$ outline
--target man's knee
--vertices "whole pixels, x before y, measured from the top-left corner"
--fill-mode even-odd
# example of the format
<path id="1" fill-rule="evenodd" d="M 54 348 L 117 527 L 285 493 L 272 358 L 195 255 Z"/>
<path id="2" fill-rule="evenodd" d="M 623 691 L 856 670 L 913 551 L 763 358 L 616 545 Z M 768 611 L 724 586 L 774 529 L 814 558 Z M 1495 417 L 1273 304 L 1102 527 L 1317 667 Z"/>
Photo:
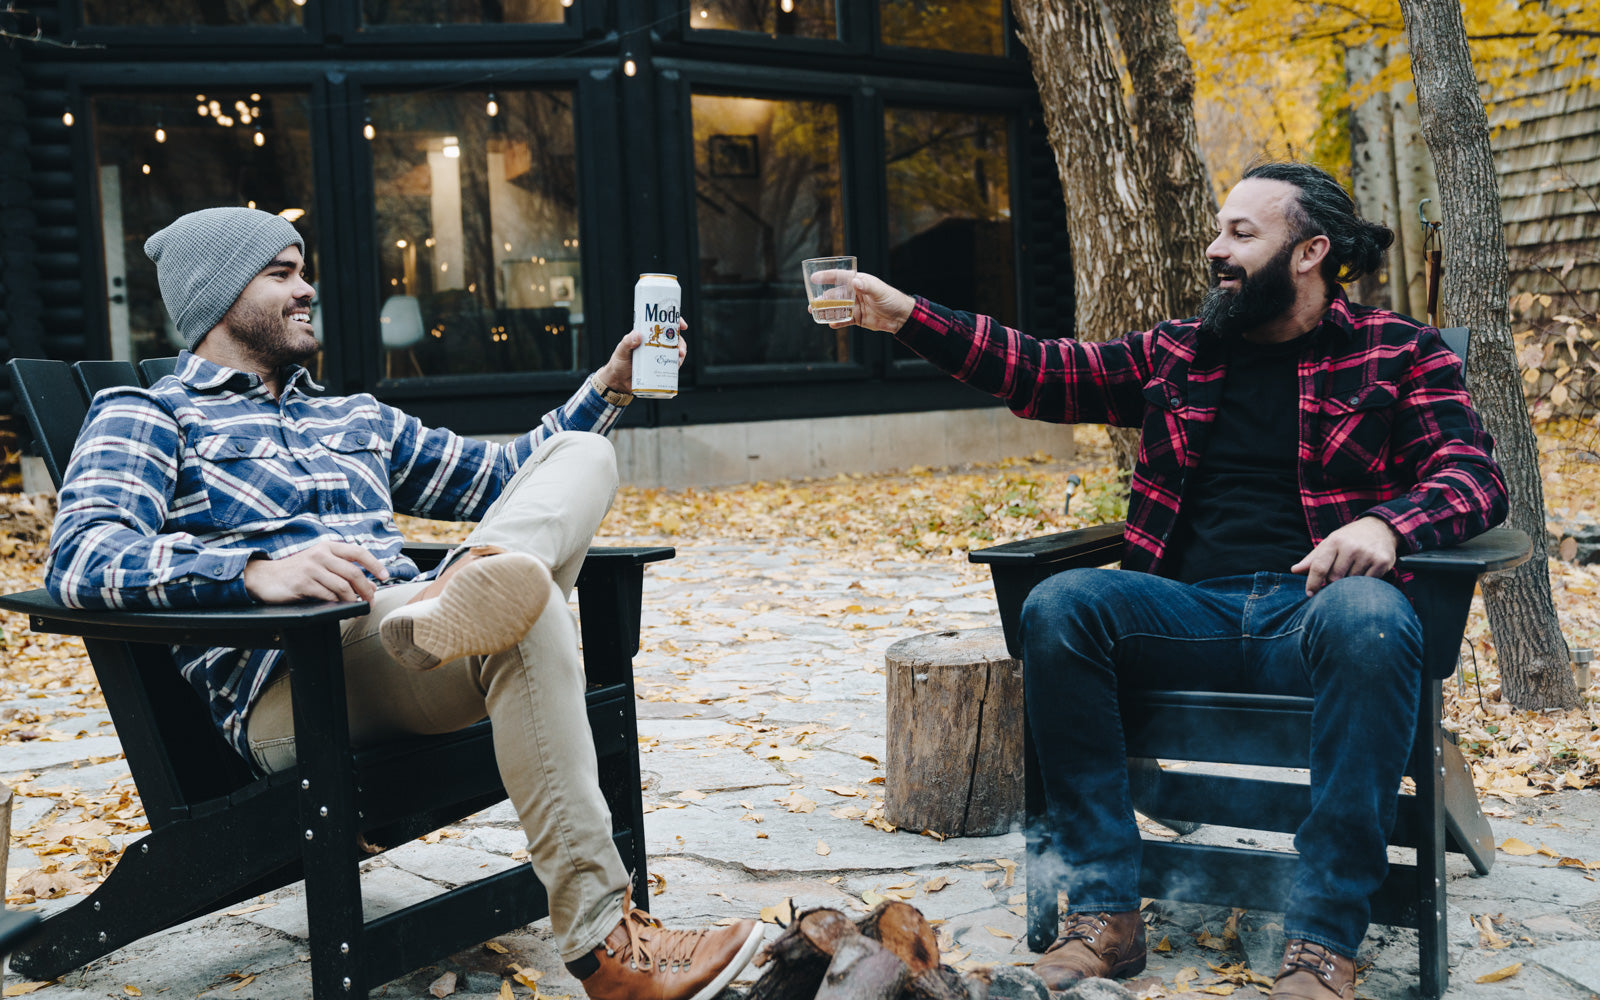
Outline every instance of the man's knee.
<path id="1" fill-rule="evenodd" d="M 1421 656 L 1421 627 L 1413 608 L 1398 588 L 1376 577 L 1358 576 L 1344 578 L 1326 586 L 1313 598 L 1308 610 L 1306 634 L 1310 641 L 1325 648 L 1346 663 L 1376 669 L 1399 666 L 1414 673 Z"/>
<path id="2" fill-rule="evenodd" d="M 1023 603 L 1020 618 L 1020 633 L 1024 648 L 1057 641 L 1070 633 L 1075 634 L 1110 601 L 1115 600 L 1121 576 L 1126 575 L 1124 571 L 1094 568 L 1071 569 L 1054 575 L 1035 586 Z"/>
<path id="3" fill-rule="evenodd" d="M 544 460 L 549 461 L 559 456 L 563 463 L 578 463 L 582 465 L 585 477 L 592 477 L 599 485 L 612 489 L 616 487 L 618 480 L 617 460 L 614 446 L 608 438 L 598 433 L 579 431 L 563 431 L 551 436 L 546 442 Z"/>

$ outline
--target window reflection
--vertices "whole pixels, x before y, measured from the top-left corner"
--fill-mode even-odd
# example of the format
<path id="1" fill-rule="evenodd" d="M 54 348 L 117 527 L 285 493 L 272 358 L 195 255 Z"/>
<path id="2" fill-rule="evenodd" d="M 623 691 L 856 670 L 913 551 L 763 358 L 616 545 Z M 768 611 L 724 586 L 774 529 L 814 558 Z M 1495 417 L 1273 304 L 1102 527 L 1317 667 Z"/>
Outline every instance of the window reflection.
<path id="1" fill-rule="evenodd" d="M 566 9 L 572 6 L 573 0 L 362 0 L 363 22 L 368 25 L 435 24 L 518 24 L 563 23 Z"/>
<path id="2" fill-rule="evenodd" d="M 204 93 L 140 94 L 137 100 L 105 96 L 92 101 L 97 188 L 101 214 L 111 358 L 125 360 L 171 356 L 184 346 L 162 302 L 155 269 L 142 249 L 148 237 L 186 212 L 217 206 L 249 206 L 288 217 L 307 240 L 311 281 L 316 284 L 318 245 L 311 167 L 313 160 L 306 94 L 208 90 Z M 320 310 L 314 311 L 313 324 L 321 337 Z"/>
<path id="3" fill-rule="evenodd" d="M 806 258 L 849 252 L 843 242 L 837 107 L 828 102 L 775 100 L 695 94 L 692 99 L 699 248 L 700 314 L 698 323 L 707 363 L 715 365 L 849 361 L 848 331 L 836 331 L 811 321 L 799 265 Z"/>
<path id="4" fill-rule="evenodd" d="M 83 0 L 83 16 L 85 24 L 116 26 L 298 26 L 302 24 L 306 0 L 136 0 Z"/>
<path id="5" fill-rule="evenodd" d="M 763 33 L 775 36 L 792 36 L 814 38 L 836 38 L 835 0 L 690 0 L 690 26 L 698 30 L 725 30 Z"/>
<path id="6" fill-rule="evenodd" d="M 999 56 L 1004 54 L 1004 36 L 1003 0 L 879 0 L 882 40 L 889 45 L 936 49 Z"/>
<path id="7" fill-rule="evenodd" d="M 495 116 L 488 115 L 488 92 L 374 96 L 370 100 L 380 286 L 378 299 L 387 378 L 498 372 L 571 371 L 581 363 L 578 347 L 584 323 L 584 290 L 580 262 L 574 122 L 571 90 L 497 91 Z"/>
<path id="8" fill-rule="evenodd" d="M 1006 115 L 899 108 L 889 108 L 885 114 L 886 163 L 890 249 L 889 282 L 897 287 L 926 296 L 952 308 L 984 313 L 1012 326 L 1017 324 L 1015 274 L 1009 188 L 1008 128 Z M 896 342 L 896 357 L 915 357 Z"/>

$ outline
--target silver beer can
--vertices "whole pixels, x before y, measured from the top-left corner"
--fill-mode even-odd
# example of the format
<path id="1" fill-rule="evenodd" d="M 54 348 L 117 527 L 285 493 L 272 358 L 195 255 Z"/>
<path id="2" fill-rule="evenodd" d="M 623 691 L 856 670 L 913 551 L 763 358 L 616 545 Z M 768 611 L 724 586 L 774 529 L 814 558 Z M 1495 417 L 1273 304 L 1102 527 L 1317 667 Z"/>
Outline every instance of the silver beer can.
<path id="1" fill-rule="evenodd" d="M 635 396 L 650 398 L 668 398 L 677 395 L 678 375 L 679 320 L 681 301 L 681 289 L 675 275 L 646 272 L 640 276 L 634 290 L 633 329 L 643 335 L 644 343 L 634 350 L 632 358 L 632 391 Z"/>

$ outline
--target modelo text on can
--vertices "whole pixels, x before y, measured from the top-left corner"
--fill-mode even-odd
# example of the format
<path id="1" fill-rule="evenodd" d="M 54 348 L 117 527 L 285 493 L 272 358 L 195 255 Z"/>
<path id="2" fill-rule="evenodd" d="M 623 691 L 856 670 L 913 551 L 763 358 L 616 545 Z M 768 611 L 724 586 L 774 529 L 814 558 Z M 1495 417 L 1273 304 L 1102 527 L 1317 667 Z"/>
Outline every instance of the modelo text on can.
<path id="1" fill-rule="evenodd" d="M 632 357 L 632 391 L 635 396 L 650 398 L 667 398 L 677 395 L 678 375 L 679 320 L 681 300 L 681 289 L 675 275 L 646 272 L 640 276 L 634 290 L 633 329 L 644 336 L 643 344 L 634 350 Z"/>

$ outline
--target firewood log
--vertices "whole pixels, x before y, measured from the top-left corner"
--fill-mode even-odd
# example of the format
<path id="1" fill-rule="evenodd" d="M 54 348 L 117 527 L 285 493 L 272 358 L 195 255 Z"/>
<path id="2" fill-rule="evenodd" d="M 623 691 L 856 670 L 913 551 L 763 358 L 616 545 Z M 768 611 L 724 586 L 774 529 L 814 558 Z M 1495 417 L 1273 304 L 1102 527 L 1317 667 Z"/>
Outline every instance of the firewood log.
<path id="1" fill-rule="evenodd" d="M 1015 966 L 994 966 L 976 970 L 968 974 L 965 981 L 971 1000 L 1050 1000 L 1051 993 L 1048 987 L 1037 974 L 1026 968 Z"/>
<path id="2" fill-rule="evenodd" d="M 948 966 L 941 966 L 928 970 L 910 978 L 905 989 L 904 996 L 909 1000 L 974 1000 L 969 991 L 969 985 L 958 972 Z"/>
<path id="3" fill-rule="evenodd" d="M 881 903 L 856 924 L 861 934 L 878 942 L 905 963 L 912 978 L 940 966 L 939 949 L 936 935 L 926 919 L 916 907 L 899 900 L 888 900 Z"/>
<path id="4" fill-rule="evenodd" d="M 837 910 L 815 909 L 802 914 L 758 954 L 753 964 L 766 970 L 749 993 L 749 1000 L 812 1000 L 827 971 L 841 939 L 860 936 L 849 918 Z"/>
<path id="5" fill-rule="evenodd" d="M 858 935 L 840 941 L 814 1000 L 897 1000 L 908 978 L 908 967 L 895 954 L 872 939 Z"/>

